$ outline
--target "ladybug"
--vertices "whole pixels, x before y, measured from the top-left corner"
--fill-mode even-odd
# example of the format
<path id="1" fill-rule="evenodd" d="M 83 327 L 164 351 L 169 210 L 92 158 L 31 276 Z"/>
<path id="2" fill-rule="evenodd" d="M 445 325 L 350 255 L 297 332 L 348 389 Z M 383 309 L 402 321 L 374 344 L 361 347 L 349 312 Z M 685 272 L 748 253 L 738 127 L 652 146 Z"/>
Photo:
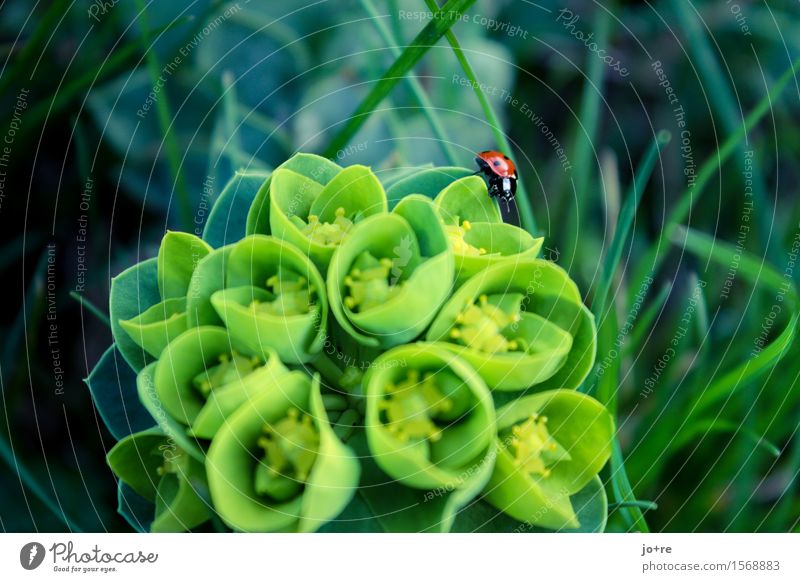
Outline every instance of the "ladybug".
<path id="1" fill-rule="evenodd" d="M 478 173 L 482 173 L 487 179 L 489 196 L 493 198 L 497 198 L 504 221 L 512 223 L 519 226 L 519 220 L 515 197 L 517 186 L 517 176 L 515 163 L 507 156 L 499 151 L 488 150 L 480 152 L 476 155 L 475 160 L 479 168 Z"/>

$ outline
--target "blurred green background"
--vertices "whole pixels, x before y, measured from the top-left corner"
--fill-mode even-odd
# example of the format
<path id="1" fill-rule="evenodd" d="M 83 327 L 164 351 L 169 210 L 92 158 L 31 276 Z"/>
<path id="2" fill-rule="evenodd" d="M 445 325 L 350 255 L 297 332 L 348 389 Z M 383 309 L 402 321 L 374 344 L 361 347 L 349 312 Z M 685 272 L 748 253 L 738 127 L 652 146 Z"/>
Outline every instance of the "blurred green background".
<path id="1" fill-rule="evenodd" d="M 614 410 L 619 428 L 617 455 L 603 475 L 610 496 L 610 531 L 796 531 L 800 517 L 800 388 L 800 353 L 794 343 L 800 226 L 798 196 L 800 81 L 789 69 L 800 54 L 800 9 L 794 1 L 529 2 L 476 0 L 452 28 L 470 73 L 446 39 L 439 40 L 368 116 L 356 134 L 328 154 L 341 164 L 366 163 L 378 171 L 426 164 L 471 166 L 475 150 L 504 148 L 516 162 L 549 258 L 569 270 L 602 323 L 597 370 L 584 387 Z M 154 256 L 165 228 L 202 229 L 208 205 L 237 168 L 271 169 L 297 151 L 323 153 L 377 81 L 432 18 L 423 0 L 233 1 L 7 2 L 0 5 L 0 202 L 2 293 L 0 372 L 0 528 L 5 531 L 127 531 L 116 511 L 116 483 L 103 458 L 114 441 L 101 424 L 83 380 L 112 339 L 105 318 L 110 277 L 142 258 Z M 650 174 L 646 157 L 660 130 L 668 131 Z"/>

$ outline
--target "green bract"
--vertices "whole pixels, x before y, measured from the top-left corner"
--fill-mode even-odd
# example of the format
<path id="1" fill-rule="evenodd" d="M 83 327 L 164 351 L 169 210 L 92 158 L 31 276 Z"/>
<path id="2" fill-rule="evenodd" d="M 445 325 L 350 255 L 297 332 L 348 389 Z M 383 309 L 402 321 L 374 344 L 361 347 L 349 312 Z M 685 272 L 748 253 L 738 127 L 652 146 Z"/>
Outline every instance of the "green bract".
<path id="1" fill-rule="evenodd" d="M 563 270 L 550 262 L 538 259 L 508 261 L 493 265 L 473 276 L 458 289 L 442 309 L 427 333 L 428 341 L 440 341 L 472 365 L 491 388 L 499 390 L 519 390 L 548 380 L 564 365 L 573 347 L 590 353 L 589 359 L 581 352 L 580 381 L 588 373 L 594 358 L 594 334 L 588 347 L 573 341 L 572 330 L 589 323 L 593 329 L 593 319 L 578 318 L 577 314 L 583 313 L 581 299 L 576 287 Z"/>
<path id="2" fill-rule="evenodd" d="M 377 359 L 366 380 L 367 407 L 366 430 L 370 450 L 378 465 L 390 476 L 408 486 L 423 489 L 464 487 L 482 474 L 481 465 L 490 467 L 494 451 L 495 413 L 491 396 L 485 384 L 470 366 L 439 346 L 431 344 L 396 347 Z"/>
<path id="3" fill-rule="evenodd" d="M 368 346 L 390 347 L 415 339 L 430 323 L 450 291 L 452 283 L 453 259 L 433 206 L 429 200 L 421 196 L 409 196 L 399 203 L 392 213 L 370 217 L 355 227 L 334 255 L 328 275 L 328 290 L 332 310 L 339 324 L 358 342 Z"/>
<path id="4" fill-rule="evenodd" d="M 136 317 L 116 322 L 130 337 L 139 346 L 152 356 L 157 358 L 168 342 L 187 329 L 187 302 L 186 297 L 192 273 L 196 264 L 211 251 L 210 247 L 199 238 L 191 234 L 176 232 L 167 232 L 162 241 L 157 259 L 157 281 L 161 301 L 140 311 Z"/>
<path id="5" fill-rule="evenodd" d="M 232 415 L 214 438 L 208 453 L 207 466 L 211 498 L 221 518 L 235 530 L 257 532 L 290 531 L 310 532 L 318 529 L 341 512 L 351 499 L 358 484 L 360 470 L 355 456 L 336 436 L 330 426 L 322 401 L 318 377 L 313 380 L 299 372 L 293 372 L 268 387 L 264 394 L 246 403 Z"/>
<path id="6" fill-rule="evenodd" d="M 119 512 L 139 531 L 188 531 L 211 527 L 255 532 L 368 531 L 537 531 L 541 528 L 600 531 L 605 527 L 607 502 L 598 473 L 608 458 L 613 431 L 610 416 L 598 402 L 576 392 L 593 366 L 596 349 L 596 323 L 564 269 L 536 257 L 543 240 L 503 222 L 483 180 L 464 167 L 389 169 L 389 194 L 367 166 L 342 167 L 316 155 L 299 153 L 270 173 L 236 171 L 209 212 L 203 239 L 187 233 L 166 232 L 157 255 L 122 272 L 111 281 L 110 316 L 114 340 L 87 380 L 100 415 L 117 441 L 107 460 L 118 477 Z M 537 392 L 509 402 L 514 392 L 534 386 Z"/>
<path id="7" fill-rule="evenodd" d="M 573 529 L 580 526 L 570 499 L 594 478 L 607 461 L 611 453 L 611 442 L 614 432 L 611 416 L 599 402 L 583 394 L 568 390 L 554 390 L 523 397 L 504 406 L 497 411 L 498 444 L 495 468 L 485 490 L 485 498 L 494 506 L 519 521 L 552 529 Z"/>
<path id="8" fill-rule="evenodd" d="M 490 197 L 484 180 L 476 176 L 470 176 L 454 181 L 441 191 L 436 198 L 435 202 L 451 244 L 455 258 L 456 278 L 461 283 L 484 268 L 502 261 L 535 258 L 541 249 L 543 238 L 534 238 L 526 231 L 516 226 L 503 223 L 496 205 Z"/>
<path id="9" fill-rule="evenodd" d="M 254 352 L 275 350 L 284 362 L 295 363 L 308 362 L 322 347 L 327 326 L 328 305 L 324 282 L 314 265 L 295 247 L 274 237 L 254 235 L 235 243 L 225 257 L 225 289 L 211 293 L 210 301 L 218 315 L 229 329 L 231 334 Z"/>
<path id="10" fill-rule="evenodd" d="M 168 414 L 182 424 L 190 426 L 193 436 L 210 439 L 224 422 L 226 417 L 233 412 L 244 402 L 258 395 L 270 381 L 283 375 L 287 371 L 273 350 L 264 349 L 257 357 L 234 340 L 223 327 L 203 326 L 189 329 L 170 343 L 155 366 L 154 373 L 154 387 L 161 404 Z"/>
<path id="11" fill-rule="evenodd" d="M 150 528 L 152 532 L 177 532 L 190 530 L 206 521 L 211 515 L 207 503 L 202 499 L 201 492 L 207 490 L 206 478 L 203 465 L 182 450 L 164 434 L 155 428 L 128 436 L 118 442 L 108 453 L 106 461 L 119 478 L 141 496 L 155 503 L 155 512 Z"/>
<path id="12" fill-rule="evenodd" d="M 273 235 L 293 244 L 309 256 L 322 273 L 326 271 L 334 251 L 348 235 L 354 224 L 366 217 L 387 212 L 387 199 L 381 183 L 368 167 L 355 165 L 344 169 L 323 185 L 312 177 L 282 167 L 273 173 L 270 186 L 270 226 Z"/>

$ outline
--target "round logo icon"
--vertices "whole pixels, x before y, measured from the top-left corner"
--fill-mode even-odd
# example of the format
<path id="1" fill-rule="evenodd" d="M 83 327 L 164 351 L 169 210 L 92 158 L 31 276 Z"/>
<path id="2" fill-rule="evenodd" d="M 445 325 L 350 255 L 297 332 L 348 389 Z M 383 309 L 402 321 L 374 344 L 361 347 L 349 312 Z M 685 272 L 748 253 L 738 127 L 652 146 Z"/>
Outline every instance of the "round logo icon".
<path id="1" fill-rule="evenodd" d="M 20 552 L 20 562 L 23 568 L 27 570 L 33 570 L 40 566 L 44 559 L 46 552 L 44 546 L 37 542 L 30 542 L 23 546 Z"/>

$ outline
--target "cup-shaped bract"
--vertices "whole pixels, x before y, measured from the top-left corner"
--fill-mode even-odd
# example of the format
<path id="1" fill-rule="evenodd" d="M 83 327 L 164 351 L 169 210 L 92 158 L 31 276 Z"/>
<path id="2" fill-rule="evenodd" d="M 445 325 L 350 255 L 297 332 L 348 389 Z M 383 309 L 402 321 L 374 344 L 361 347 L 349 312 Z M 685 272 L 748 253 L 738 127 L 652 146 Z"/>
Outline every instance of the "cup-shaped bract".
<path id="1" fill-rule="evenodd" d="M 452 288 L 453 256 L 433 205 L 426 197 L 412 195 L 403 199 L 391 213 L 371 217 L 356 226 L 334 255 L 327 277 L 328 292 L 332 312 L 342 328 L 362 345 L 385 348 L 408 342 L 419 336 L 433 319 Z"/>
<path id="2" fill-rule="evenodd" d="M 207 487 L 204 466 L 181 449 L 158 429 L 151 429 L 130 435 L 119 441 L 108 453 L 107 462 L 116 475 L 139 495 L 155 504 L 155 514 L 150 528 L 150 532 L 177 532 L 188 531 L 206 521 L 211 515 L 209 507 L 201 494 Z"/>
<path id="3" fill-rule="evenodd" d="M 594 319 L 577 319 L 578 323 L 589 325 L 589 334 L 580 326 L 582 342 L 574 342 L 569 318 L 583 312 L 580 293 L 565 271 L 551 262 L 539 259 L 502 262 L 488 267 L 465 282 L 449 299 L 427 332 L 427 341 L 439 341 L 471 364 L 491 388 L 497 390 L 519 390 L 544 382 L 554 376 L 568 360 L 581 368 L 569 378 L 581 382 L 585 376 L 587 360 L 593 361 L 595 349 Z M 569 358 L 573 347 L 589 354 L 590 358 Z"/>
<path id="4" fill-rule="evenodd" d="M 536 258 L 542 246 L 543 238 L 535 238 L 523 229 L 503 222 L 495 203 L 490 197 L 484 180 L 476 176 L 470 176 L 452 182 L 437 195 L 435 202 L 453 250 L 455 261 L 456 280 L 460 284 L 486 267 L 503 261 Z"/>
<path id="5" fill-rule="evenodd" d="M 285 374 L 286 370 L 274 351 L 263 350 L 256 354 L 246 348 L 223 328 L 214 326 L 199 326 L 186 331 L 168 345 L 155 365 L 153 382 L 155 391 L 164 410 L 179 423 L 191 428 L 191 433 L 196 437 L 210 439 L 225 422 L 225 418 L 247 400 L 255 397 L 265 390 L 271 381 Z"/>
<path id="6" fill-rule="evenodd" d="M 494 458 L 495 436 L 495 410 L 490 392 L 481 378 L 469 365 L 439 345 L 420 343 L 393 348 L 375 360 L 365 380 L 367 397 L 366 432 L 370 451 L 376 462 L 389 476 L 407 486 L 419 489 L 443 489 L 449 491 L 470 486 L 471 480 L 487 477 Z"/>
<path id="7" fill-rule="evenodd" d="M 369 216 L 386 213 L 388 209 L 386 195 L 382 185 L 370 168 L 358 164 L 343 169 L 324 185 L 313 178 L 283 167 L 273 172 L 270 185 L 270 222 L 272 235 L 293 244 L 309 256 L 322 273 L 326 272 L 334 251 L 347 237 L 354 225 Z"/>
<path id="8" fill-rule="evenodd" d="M 210 492 L 214 507 L 224 522 L 234 530 L 252 532 L 315 531 L 338 515 L 350 501 L 359 482 L 360 468 L 354 453 L 340 441 L 331 428 L 321 397 L 318 377 L 312 379 L 300 372 L 291 372 L 276 382 L 261 396 L 243 404 L 217 433 L 211 443 L 206 463 Z"/>
<path id="9" fill-rule="evenodd" d="M 157 358 L 169 342 L 188 328 L 187 313 L 187 293 L 194 268 L 212 249 L 201 239 L 194 235 L 187 233 L 168 231 L 162 239 L 157 260 L 157 281 L 161 302 L 151 306 L 135 317 L 117 322 L 133 341 L 149 354 Z"/>
<path id="10" fill-rule="evenodd" d="M 237 242 L 225 256 L 225 289 L 214 292 L 210 298 L 212 305 L 233 336 L 256 353 L 275 350 L 282 361 L 288 363 L 306 363 L 323 348 L 327 326 L 328 305 L 323 278 L 308 257 L 291 244 L 270 236 L 252 235 Z"/>
<path id="11" fill-rule="evenodd" d="M 599 472 L 610 457 L 614 430 L 612 417 L 600 403 L 587 395 L 571 390 L 553 390 L 522 397 L 503 406 L 497 412 L 498 441 L 497 446 L 497 458 L 491 478 L 484 491 L 485 499 L 495 507 L 514 518 L 527 524 L 554 529 L 575 529 L 580 525 L 569 497 L 584 488 Z"/>

